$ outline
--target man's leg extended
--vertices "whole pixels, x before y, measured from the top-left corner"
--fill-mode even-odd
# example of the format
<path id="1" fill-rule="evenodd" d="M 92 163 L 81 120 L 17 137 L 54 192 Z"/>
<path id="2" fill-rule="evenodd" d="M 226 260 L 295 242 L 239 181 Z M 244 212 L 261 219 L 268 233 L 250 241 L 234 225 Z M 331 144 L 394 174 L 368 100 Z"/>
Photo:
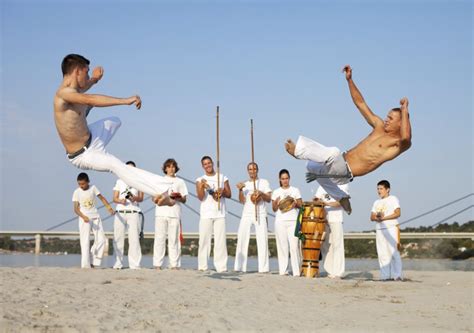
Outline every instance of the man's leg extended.
<path id="1" fill-rule="evenodd" d="M 341 151 L 335 147 L 327 147 L 317 142 L 300 135 L 295 145 L 291 140 L 286 141 L 285 147 L 288 153 L 298 159 L 309 160 L 320 163 L 326 163 L 331 162 L 331 159 L 338 155 Z"/>

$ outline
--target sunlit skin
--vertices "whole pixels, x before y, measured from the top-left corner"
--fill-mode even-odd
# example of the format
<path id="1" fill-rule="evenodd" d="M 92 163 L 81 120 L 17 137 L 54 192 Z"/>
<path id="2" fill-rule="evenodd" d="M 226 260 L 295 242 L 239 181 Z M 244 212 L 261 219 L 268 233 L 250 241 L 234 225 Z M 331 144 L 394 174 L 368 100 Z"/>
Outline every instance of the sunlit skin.
<path id="1" fill-rule="evenodd" d="M 260 201 L 269 202 L 271 201 L 271 192 L 268 193 L 264 193 L 258 190 L 255 190 L 252 188 L 251 200 L 254 204 L 258 204 Z M 253 182 L 258 179 L 258 169 L 257 165 L 253 163 L 249 163 L 247 167 L 248 176 L 250 181 Z M 243 189 L 245 186 L 245 182 L 239 182 L 236 186 L 239 191 L 239 201 L 243 204 L 247 201 L 243 193 Z"/>
<path id="2" fill-rule="evenodd" d="M 215 201 L 218 201 L 221 197 L 227 198 L 231 198 L 231 191 L 230 186 L 228 181 L 225 181 L 223 188 L 214 189 L 214 193 L 212 196 Z M 210 186 L 205 179 L 203 179 L 196 183 L 196 192 L 199 200 L 202 201 L 205 199 L 206 190 L 210 189 Z M 214 169 L 214 164 L 212 160 L 208 159 L 204 159 L 201 163 L 206 175 L 210 177 L 217 175 Z"/>
<path id="3" fill-rule="evenodd" d="M 87 65 L 82 67 L 78 66 L 70 73 L 65 75 L 62 82 L 55 95 L 54 100 L 54 114 L 55 124 L 60 138 L 65 148 L 67 153 L 72 153 L 77 151 L 83 147 L 89 138 L 90 134 L 87 124 L 86 118 L 93 107 L 102 107 L 118 105 L 128 105 L 135 104 L 138 110 L 141 106 L 141 100 L 139 96 L 134 96 L 127 98 L 117 98 L 103 95 L 91 94 L 84 94 L 103 77 L 104 71 L 102 67 L 95 67 L 92 73 L 92 77 L 89 77 L 89 66 Z"/>
<path id="4" fill-rule="evenodd" d="M 408 99 L 405 97 L 400 100 L 400 107 L 401 111 L 389 111 L 384 121 L 378 116 L 373 113 L 365 101 L 352 79 L 352 68 L 347 64 L 343 69 L 348 83 L 351 96 L 355 105 L 369 125 L 373 128 L 371 133 L 353 148 L 347 151 L 345 157 L 354 177 L 362 176 L 376 169 L 384 163 L 395 158 L 411 147 L 412 134 L 408 111 Z M 295 144 L 290 138 L 285 144 L 285 148 L 290 155 L 294 156 L 295 152 Z"/>
<path id="5" fill-rule="evenodd" d="M 280 184 L 282 189 L 288 189 L 290 186 L 290 176 L 286 173 L 282 173 L 282 174 L 279 178 Z M 282 198 L 278 197 L 274 200 L 272 200 L 272 208 L 275 213 L 279 208 L 278 207 L 278 206 Z M 298 199 L 293 202 L 292 209 L 301 207 L 302 205 L 302 198 Z"/>

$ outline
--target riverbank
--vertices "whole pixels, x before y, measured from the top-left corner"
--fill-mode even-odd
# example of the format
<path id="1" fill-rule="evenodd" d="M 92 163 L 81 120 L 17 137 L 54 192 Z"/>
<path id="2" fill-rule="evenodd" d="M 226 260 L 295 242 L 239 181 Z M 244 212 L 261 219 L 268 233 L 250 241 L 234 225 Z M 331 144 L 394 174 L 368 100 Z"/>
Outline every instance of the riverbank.
<path id="1" fill-rule="evenodd" d="M 82 270 L 77 268 L 13 268 L 1 267 L 0 271 L 1 291 L 1 326 L 6 331 L 88 332 L 93 331 L 225 331 L 306 331 L 397 332 L 429 331 L 434 332 L 453 331 L 472 332 L 472 272 L 433 272 L 405 271 L 405 282 L 379 282 L 377 271 L 360 271 L 348 272 L 344 280 L 294 278 L 275 274 L 202 272 L 187 269 L 158 271 L 150 269 L 120 271 L 109 269 Z"/>

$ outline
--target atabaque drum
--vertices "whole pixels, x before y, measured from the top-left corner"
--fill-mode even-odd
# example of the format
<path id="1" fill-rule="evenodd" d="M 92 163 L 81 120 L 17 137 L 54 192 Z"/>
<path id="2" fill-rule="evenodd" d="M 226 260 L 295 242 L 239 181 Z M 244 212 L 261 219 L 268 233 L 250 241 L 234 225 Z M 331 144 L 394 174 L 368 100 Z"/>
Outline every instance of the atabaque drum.
<path id="1" fill-rule="evenodd" d="M 300 273 L 303 276 L 310 278 L 319 277 L 319 264 L 321 249 L 326 235 L 325 231 L 327 223 L 326 214 L 324 207 L 322 204 L 315 202 L 304 202 L 300 212 L 301 216 L 301 225 L 300 230 L 302 241 L 302 267 Z"/>

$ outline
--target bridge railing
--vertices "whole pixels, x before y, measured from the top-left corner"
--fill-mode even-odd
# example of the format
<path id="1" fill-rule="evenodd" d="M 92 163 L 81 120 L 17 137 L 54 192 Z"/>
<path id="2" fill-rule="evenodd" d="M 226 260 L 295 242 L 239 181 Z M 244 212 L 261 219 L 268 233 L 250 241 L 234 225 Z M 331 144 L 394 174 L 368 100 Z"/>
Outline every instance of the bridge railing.
<path id="1" fill-rule="evenodd" d="M 6 236 L 18 238 L 33 237 L 35 238 L 35 254 L 41 254 L 41 240 L 44 238 L 60 237 L 58 238 L 79 238 L 79 231 L 0 231 L 0 237 L 4 237 Z M 400 235 L 401 239 L 469 239 L 474 240 L 474 232 L 426 232 L 428 233 L 401 232 Z M 374 232 L 349 232 L 344 234 L 344 239 L 375 239 L 376 233 Z M 199 232 L 188 232 L 182 234 L 185 239 L 199 239 Z M 113 238 L 113 232 L 105 232 L 106 240 L 106 248 L 108 251 L 108 240 Z M 154 232 L 144 232 L 144 238 L 150 239 L 154 237 Z M 233 232 L 231 233 L 227 233 L 227 239 L 237 239 L 237 233 Z M 270 232 L 267 237 L 270 239 L 275 239 L 275 234 Z M 254 233 L 250 238 L 255 239 Z"/>

